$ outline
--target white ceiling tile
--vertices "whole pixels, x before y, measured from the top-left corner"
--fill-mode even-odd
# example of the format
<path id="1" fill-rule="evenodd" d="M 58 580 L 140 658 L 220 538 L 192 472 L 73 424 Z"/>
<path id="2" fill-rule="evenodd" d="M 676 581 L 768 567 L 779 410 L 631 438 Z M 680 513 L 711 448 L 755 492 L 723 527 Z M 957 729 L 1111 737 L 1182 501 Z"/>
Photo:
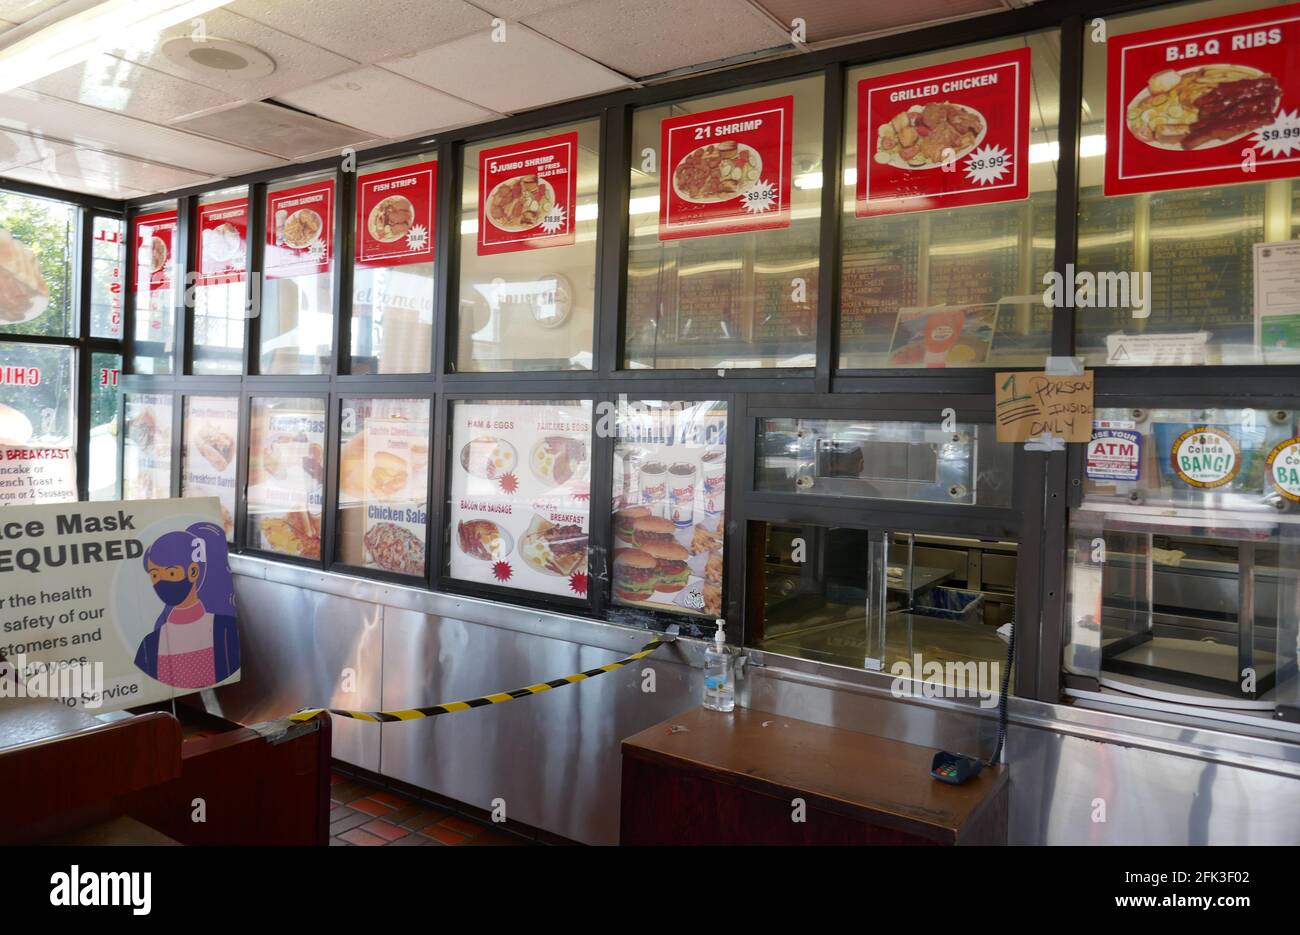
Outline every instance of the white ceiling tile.
<path id="1" fill-rule="evenodd" d="M 227 7 L 233 12 L 366 64 L 421 49 L 480 30 L 490 30 L 491 16 L 461 0 L 367 0 L 363 4 L 352 0 L 238 0 Z"/>
<path id="2" fill-rule="evenodd" d="M 172 165 L 179 165 L 212 175 L 234 175 L 283 164 L 282 159 L 126 117 L 19 89 L 0 96 L 0 127 L 18 130 L 46 138 L 83 145 L 93 149 L 106 150 Z"/>
<path id="3" fill-rule="evenodd" d="M 806 25 L 808 42 L 813 43 L 834 39 L 915 27 L 923 23 L 1007 9 L 1007 5 L 999 0 L 909 0 L 905 3 L 864 3 L 859 0 L 824 0 L 811 4 L 806 0 L 757 0 L 760 4 L 780 22 L 791 22 L 794 17 L 804 18 Z"/>
<path id="4" fill-rule="evenodd" d="M 508 26 L 505 42 L 493 42 L 490 33 L 475 34 L 430 49 L 382 62 L 383 67 L 500 113 L 515 112 L 544 104 L 593 94 L 629 85 L 627 79 L 517 24 Z"/>
<path id="5" fill-rule="evenodd" d="M 476 5 L 496 16 L 509 20 L 518 20 L 529 15 L 571 4 L 576 0 L 475 0 Z"/>
<path id="6" fill-rule="evenodd" d="M 4 177 L 70 191 L 79 192 L 110 198 L 123 200 L 148 195 L 149 191 L 132 189 L 128 187 L 112 185 L 103 181 L 63 175 L 38 167 L 27 166 L 4 171 Z"/>
<path id="7" fill-rule="evenodd" d="M 90 182 L 116 187 L 125 187 L 145 191 L 164 191 L 198 184 L 208 178 L 206 174 L 89 149 L 81 148 L 49 156 L 26 167 L 43 169 L 62 176 L 82 178 Z"/>
<path id="8" fill-rule="evenodd" d="M 159 123 L 169 123 L 179 118 L 237 102 L 236 98 L 170 75 L 106 54 L 101 54 L 80 65 L 71 67 L 26 86 L 32 90 L 58 98 Z"/>
<path id="9" fill-rule="evenodd" d="M 573 4 L 524 18 L 525 24 L 588 57 L 624 73 L 638 78 L 790 44 L 790 35 L 743 0 L 711 0 L 706 4 L 696 0 L 582 0 Z"/>
<path id="10" fill-rule="evenodd" d="M 450 96 L 378 67 L 368 66 L 280 96 L 278 100 L 327 119 L 362 129 L 385 138 L 409 137 L 444 128 L 482 122 L 499 116 L 493 112 Z"/>
<path id="11" fill-rule="evenodd" d="M 250 102 L 231 109 L 186 120 L 176 124 L 178 128 L 229 142 L 255 140 L 259 148 L 290 159 L 301 158 L 320 151 L 339 151 L 346 147 L 354 147 L 374 139 L 372 134 L 271 103 Z"/>
<path id="12" fill-rule="evenodd" d="M 233 40 L 253 47 L 271 58 L 276 66 L 274 73 L 262 78 L 241 77 L 238 71 L 184 67 L 169 59 L 161 50 L 162 43 L 169 38 L 191 35 L 193 29 L 189 23 L 179 24 L 155 35 L 141 37 L 124 48 L 112 50 L 115 55 L 186 80 L 203 84 L 241 100 L 262 100 L 317 81 L 323 78 L 356 67 L 355 61 L 223 9 L 219 9 L 203 15 L 207 36 Z"/>
<path id="13" fill-rule="evenodd" d="M 59 5 L 64 0 L 0 0 L 0 19 L 19 24 L 24 23 Z"/>
<path id="14" fill-rule="evenodd" d="M 48 140 L 15 131 L 0 130 L 0 171 L 10 168 L 27 165 L 57 154 L 75 149 L 73 145 Z"/>

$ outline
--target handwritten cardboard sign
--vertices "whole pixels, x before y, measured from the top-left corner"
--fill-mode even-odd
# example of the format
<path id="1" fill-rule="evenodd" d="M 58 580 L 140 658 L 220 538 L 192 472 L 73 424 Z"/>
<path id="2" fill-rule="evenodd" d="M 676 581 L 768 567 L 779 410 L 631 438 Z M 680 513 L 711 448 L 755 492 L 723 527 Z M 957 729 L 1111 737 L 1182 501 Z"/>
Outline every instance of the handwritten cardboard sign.
<path id="1" fill-rule="evenodd" d="M 1087 442 L 1091 439 L 1094 408 L 1094 373 L 1087 371 L 1081 374 L 1067 375 L 1050 375 L 1044 372 L 999 372 L 996 378 L 995 414 L 998 442 L 1020 442 L 1049 432 L 1067 442 Z"/>

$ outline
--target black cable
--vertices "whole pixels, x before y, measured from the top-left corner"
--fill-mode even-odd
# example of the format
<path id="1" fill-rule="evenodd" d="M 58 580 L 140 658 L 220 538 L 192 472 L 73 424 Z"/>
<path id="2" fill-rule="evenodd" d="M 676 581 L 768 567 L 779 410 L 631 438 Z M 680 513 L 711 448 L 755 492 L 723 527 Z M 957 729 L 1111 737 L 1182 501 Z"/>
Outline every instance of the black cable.
<path id="1" fill-rule="evenodd" d="M 1015 644 L 1015 611 L 1013 606 L 1010 623 L 1011 627 L 1008 642 L 1007 660 L 1001 686 L 1001 695 L 999 704 L 997 740 L 993 754 L 985 765 L 992 766 L 997 764 L 1004 746 L 1008 723 L 1008 700 L 1010 679 L 1014 660 Z"/>

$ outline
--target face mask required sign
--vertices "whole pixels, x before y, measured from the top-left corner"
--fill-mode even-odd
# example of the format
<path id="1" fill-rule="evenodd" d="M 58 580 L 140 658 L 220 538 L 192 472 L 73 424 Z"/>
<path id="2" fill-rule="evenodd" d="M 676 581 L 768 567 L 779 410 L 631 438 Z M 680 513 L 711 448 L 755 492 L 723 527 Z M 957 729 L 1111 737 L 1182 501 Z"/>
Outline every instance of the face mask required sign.
<path id="1" fill-rule="evenodd" d="M 211 498 L 10 507 L 0 513 L 0 653 L 8 662 L 0 672 L 0 697 L 51 697 L 70 707 L 109 711 L 157 701 L 239 680 L 240 659 L 233 587 L 218 500 Z"/>

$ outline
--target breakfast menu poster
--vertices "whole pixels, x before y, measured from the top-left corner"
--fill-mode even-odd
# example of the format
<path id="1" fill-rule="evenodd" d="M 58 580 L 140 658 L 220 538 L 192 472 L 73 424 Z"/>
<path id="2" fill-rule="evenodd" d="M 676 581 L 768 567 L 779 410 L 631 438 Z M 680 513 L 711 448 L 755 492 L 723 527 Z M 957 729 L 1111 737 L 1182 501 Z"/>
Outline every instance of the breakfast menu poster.
<path id="1" fill-rule="evenodd" d="M 726 477 L 727 408 L 724 401 L 678 402 L 646 401 L 620 405 L 614 465 L 612 590 L 614 603 L 716 618 L 721 615 Z"/>
<path id="2" fill-rule="evenodd" d="M 198 232 L 196 266 L 197 274 L 196 285 L 208 285 L 242 282 L 245 270 L 248 223 L 248 199 L 235 199 L 220 202 L 198 205 Z"/>
<path id="3" fill-rule="evenodd" d="M 576 208 L 578 133 L 571 132 L 539 139 L 529 140 L 484 150 L 479 158 L 478 256 L 574 244 L 575 240 L 574 215 Z"/>
<path id="4" fill-rule="evenodd" d="M 790 226 L 793 114 L 793 96 L 788 96 L 665 119 L 661 124 L 660 224 L 659 240 L 666 240 L 786 227 Z"/>
<path id="5" fill-rule="evenodd" d="M 369 268 L 433 262 L 437 162 L 430 161 L 360 176 L 357 189 L 356 266 Z"/>
<path id="6" fill-rule="evenodd" d="M 266 251 L 264 275 L 269 279 L 324 273 L 331 268 L 334 226 L 333 219 L 335 184 L 332 178 L 267 193 L 266 218 Z"/>
<path id="7" fill-rule="evenodd" d="M 174 247 L 176 242 L 177 212 L 173 210 L 136 216 L 135 221 L 137 262 L 136 266 L 135 289 L 141 292 L 146 281 L 150 292 L 170 288 L 172 281 L 172 270 L 174 262 Z"/>
<path id="8" fill-rule="evenodd" d="M 187 397 L 184 426 L 184 467 L 182 481 L 182 497 L 212 496 L 218 499 L 222 523 L 228 541 L 234 538 L 234 522 L 239 402 L 237 397 Z"/>
<path id="9" fill-rule="evenodd" d="M 858 83 L 856 215 L 861 217 L 1020 200 L 1029 195 L 1030 49 L 1023 48 L 863 80 Z"/>
<path id="10" fill-rule="evenodd" d="M 1107 41 L 1107 74 L 1105 194 L 1116 195 L 1293 177 L 1300 173 L 1300 3 L 1113 37 Z"/>
<path id="11" fill-rule="evenodd" d="M 527 404 L 458 402 L 453 410 L 450 461 L 450 575 L 454 578 L 539 593 L 584 598 L 587 593 L 587 559 L 590 492 L 591 405 L 589 401 Z"/>

